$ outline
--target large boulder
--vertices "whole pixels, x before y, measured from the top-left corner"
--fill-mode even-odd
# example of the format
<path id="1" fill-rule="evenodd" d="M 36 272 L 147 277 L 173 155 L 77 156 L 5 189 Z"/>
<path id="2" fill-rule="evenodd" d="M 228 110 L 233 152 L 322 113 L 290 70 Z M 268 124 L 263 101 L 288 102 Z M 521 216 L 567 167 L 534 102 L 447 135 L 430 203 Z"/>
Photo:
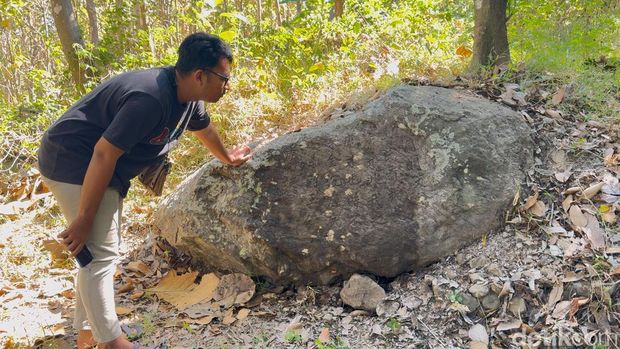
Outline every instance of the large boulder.
<path id="1" fill-rule="evenodd" d="M 216 161 L 206 164 L 183 182 L 154 215 L 154 222 L 165 238 L 175 246 L 190 253 L 196 263 L 212 268 L 264 276 L 277 283 L 303 283 L 326 284 L 358 272 L 364 272 L 386 277 L 392 277 L 436 261 L 500 226 L 505 212 L 532 161 L 533 147 L 529 129 L 520 114 L 494 102 L 477 97 L 466 91 L 431 87 L 398 86 L 349 116 L 280 137 L 255 149 L 253 160 L 238 168 L 227 167 Z"/>

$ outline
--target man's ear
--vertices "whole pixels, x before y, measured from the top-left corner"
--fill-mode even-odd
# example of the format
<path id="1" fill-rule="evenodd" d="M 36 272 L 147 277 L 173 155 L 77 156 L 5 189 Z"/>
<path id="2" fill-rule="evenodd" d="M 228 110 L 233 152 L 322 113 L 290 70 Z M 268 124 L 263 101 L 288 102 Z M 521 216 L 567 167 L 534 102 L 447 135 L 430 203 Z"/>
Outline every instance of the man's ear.
<path id="1" fill-rule="evenodd" d="M 194 80 L 202 84 L 206 83 L 207 77 L 207 75 L 204 70 L 200 69 L 196 69 L 192 74 Z"/>

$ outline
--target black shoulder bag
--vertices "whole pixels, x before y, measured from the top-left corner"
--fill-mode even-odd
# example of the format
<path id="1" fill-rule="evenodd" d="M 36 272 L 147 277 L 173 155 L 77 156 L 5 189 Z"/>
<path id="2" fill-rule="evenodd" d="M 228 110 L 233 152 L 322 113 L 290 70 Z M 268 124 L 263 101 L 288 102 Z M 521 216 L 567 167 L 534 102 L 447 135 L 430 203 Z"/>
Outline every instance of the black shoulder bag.
<path id="1" fill-rule="evenodd" d="M 139 181 L 144 185 L 149 192 L 155 196 L 161 196 L 166 178 L 172 167 L 172 163 L 168 156 L 169 151 L 176 145 L 178 139 L 187 126 L 190 119 L 189 114 L 186 110 L 183 117 L 175 129 L 171 134 L 166 144 L 160 153 L 157 159 L 154 163 L 143 170 L 138 176 Z M 182 129 L 178 128 L 181 124 Z"/>

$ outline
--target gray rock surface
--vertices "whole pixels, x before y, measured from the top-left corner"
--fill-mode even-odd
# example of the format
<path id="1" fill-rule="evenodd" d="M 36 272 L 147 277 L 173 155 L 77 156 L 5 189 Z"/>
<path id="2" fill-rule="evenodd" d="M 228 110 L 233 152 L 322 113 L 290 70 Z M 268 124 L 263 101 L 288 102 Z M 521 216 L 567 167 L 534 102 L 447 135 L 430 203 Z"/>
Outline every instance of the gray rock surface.
<path id="1" fill-rule="evenodd" d="M 345 282 L 343 288 L 340 293 L 340 297 L 344 303 L 356 309 L 360 309 L 375 313 L 377 307 L 386 295 L 384 289 L 368 277 L 357 274 L 353 274 L 349 280 Z"/>
<path id="2" fill-rule="evenodd" d="M 489 286 L 484 284 L 473 284 L 468 290 L 474 297 L 481 298 L 485 296 L 489 293 Z"/>
<path id="3" fill-rule="evenodd" d="M 349 116 L 282 136 L 255 149 L 253 160 L 240 168 L 232 168 L 215 161 L 208 163 L 184 181 L 177 191 L 165 199 L 154 217 L 154 224 L 171 244 L 190 253 L 195 263 L 224 271 L 233 271 L 264 276 L 278 283 L 325 284 L 344 279 L 356 272 L 367 272 L 386 277 L 392 277 L 438 260 L 500 226 L 503 215 L 532 161 L 533 147 L 529 129 L 519 114 L 503 106 L 463 91 L 433 87 L 398 86 Z"/>

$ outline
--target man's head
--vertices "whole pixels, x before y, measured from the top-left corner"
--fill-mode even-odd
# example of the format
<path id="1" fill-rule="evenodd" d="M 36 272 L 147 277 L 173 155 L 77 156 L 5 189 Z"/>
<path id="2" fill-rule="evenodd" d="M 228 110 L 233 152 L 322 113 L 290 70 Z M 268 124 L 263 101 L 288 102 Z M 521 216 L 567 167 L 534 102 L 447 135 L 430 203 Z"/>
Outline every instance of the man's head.
<path id="1" fill-rule="evenodd" d="M 198 32 L 190 35 L 185 38 L 178 49 L 178 59 L 175 67 L 180 77 L 179 86 L 188 100 L 204 100 L 208 102 L 217 102 L 224 94 L 228 88 L 228 80 L 233 59 L 231 48 L 223 40 L 216 36 L 202 32 Z"/>

